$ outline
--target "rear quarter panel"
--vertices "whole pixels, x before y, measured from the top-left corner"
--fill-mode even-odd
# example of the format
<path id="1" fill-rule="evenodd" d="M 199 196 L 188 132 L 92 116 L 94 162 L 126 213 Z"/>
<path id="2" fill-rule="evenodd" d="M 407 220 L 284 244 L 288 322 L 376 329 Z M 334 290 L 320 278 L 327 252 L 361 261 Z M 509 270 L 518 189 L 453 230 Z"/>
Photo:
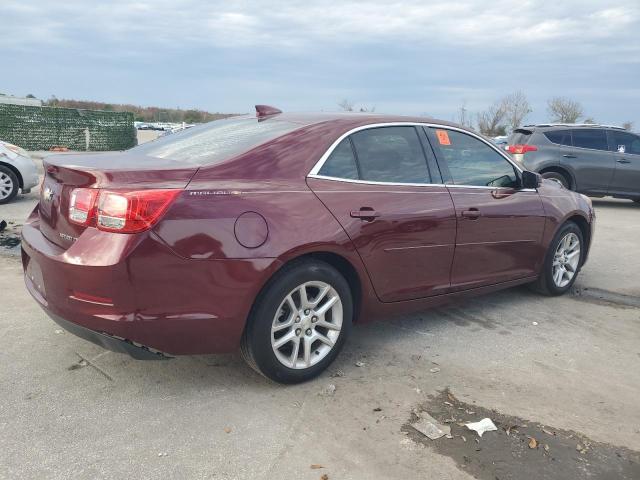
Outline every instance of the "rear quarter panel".
<path id="1" fill-rule="evenodd" d="M 280 265 L 304 255 L 321 252 L 326 252 L 341 256 L 351 264 L 359 277 L 363 304 L 377 301 L 368 276 L 353 244 L 339 223 L 307 186 L 304 180 L 242 181 L 199 179 L 197 175 L 188 188 L 187 192 L 175 202 L 153 231 L 178 255 L 185 258 L 205 260 L 278 258 Z M 253 212 L 263 218 L 268 229 L 263 242 L 255 241 L 256 247 L 249 248 L 238 242 L 236 225 L 239 217 L 248 212 Z"/>

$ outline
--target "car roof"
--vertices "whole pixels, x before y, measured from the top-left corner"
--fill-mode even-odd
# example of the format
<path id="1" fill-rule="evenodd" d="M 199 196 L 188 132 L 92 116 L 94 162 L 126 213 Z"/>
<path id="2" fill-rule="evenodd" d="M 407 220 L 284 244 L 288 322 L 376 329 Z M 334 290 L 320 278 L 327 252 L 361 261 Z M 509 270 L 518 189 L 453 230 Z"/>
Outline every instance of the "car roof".
<path id="1" fill-rule="evenodd" d="M 516 129 L 531 129 L 542 128 L 546 129 L 561 128 L 565 129 L 568 128 L 601 128 L 608 129 L 625 130 L 625 128 L 620 126 L 600 124 L 584 123 L 543 123 L 541 124 L 537 124 L 525 125 Z"/>
<path id="2" fill-rule="evenodd" d="M 268 116 L 264 120 L 284 121 L 306 125 L 311 125 L 329 122 L 347 127 L 351 127 L 362 126 L 370 124 L 407 122 L 412 123 L 431 123 L 446 126 L 450 126 L 467 130 L 466 128 L 454 123 L 428 117 L 394 115 L 375 113 L 351 112 L 321 112 L 317 113 L 299 112 L 285 112 Z"/>

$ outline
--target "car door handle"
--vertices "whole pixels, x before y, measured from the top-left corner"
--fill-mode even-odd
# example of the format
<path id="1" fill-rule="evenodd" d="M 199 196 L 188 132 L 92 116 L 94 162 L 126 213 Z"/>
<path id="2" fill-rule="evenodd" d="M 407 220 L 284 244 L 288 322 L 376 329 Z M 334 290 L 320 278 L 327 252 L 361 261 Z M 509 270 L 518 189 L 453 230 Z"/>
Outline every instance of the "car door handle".
<path id="1" fill-rule="evenodd" d="M 480 211 L 478 209 L 472 208 L 471 209 L 463 211 L 461 212 L 462 217 L 471 219 L 472 220 L 477 220 L 481 215 Z"/>
<path id="2" fill-rule="evenodd" d="M 616 162 L 619 163 L 623 164 L 627 164 L 631 163 L 631 161 L 623 158 L 621 159 L 617 159 Z"/>
<path id="3" fill-rule="evenodd" d="M 376 218 L 380 217 L 380 213 L 376 211 L 370 207 L 363 207 L 359 209 L 361 210 L 351 211 L 349 215 L 353 218 L 359 218 L 365 221 L 372 221 Z"/>
<path id="4" fill-rule="evenodd" d="M 568 154 L 563 154 L 562 156 L 566 158 L 578 158 L 574 155 Z"/>

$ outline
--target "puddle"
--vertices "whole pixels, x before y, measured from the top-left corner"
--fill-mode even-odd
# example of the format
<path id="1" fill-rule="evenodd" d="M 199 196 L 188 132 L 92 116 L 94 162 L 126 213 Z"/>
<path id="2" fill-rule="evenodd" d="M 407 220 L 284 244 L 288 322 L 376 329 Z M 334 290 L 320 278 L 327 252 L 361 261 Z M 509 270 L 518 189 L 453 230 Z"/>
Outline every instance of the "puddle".
<path id="1" fill-rule="evenodd" d="M 451 439 L 443 437 L 437 440 L 430 440 L 412 427 L 411 423 L 418 418 L 415 412 L 403 428 L 409 438 L 453 459 L 459 467 L 476 478 L 484 480 L 530 479 L 636 479 L 640 478 L 640 453 L 624 448 L 596 442 L 579 433 L 559 429 L 511 416 L 504 415 L 475 405 L 462 402 L 446 390 L 415 410 L 428 413 L 442 424 L 451 426 Z M 486 432 L 480 439 L 475 432 L 465 428 L 464 423 L 479 421 L 484 418 L 491 418 L 497 427 L 498 431 Z"/>

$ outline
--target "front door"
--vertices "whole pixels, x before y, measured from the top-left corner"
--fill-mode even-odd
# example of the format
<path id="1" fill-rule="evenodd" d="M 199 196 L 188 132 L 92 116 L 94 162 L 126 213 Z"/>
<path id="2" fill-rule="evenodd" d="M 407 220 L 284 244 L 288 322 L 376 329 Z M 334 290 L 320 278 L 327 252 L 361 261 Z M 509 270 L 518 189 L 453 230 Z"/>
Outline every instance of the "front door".
<path id="1" fill-rule="evenodd" d="M 455 214 L 451 198 L 445 186 L 433 184 L 437 168 L 432 153 L 425 149 L 426 140 L 423 133 L 413 126 L 374 127 L 359 131 L 344 139 L 334 150 L 317 173 L 309 176 L 308 185 L 339 221 L 353 242 L 367 270 L 377 295 L 384 302 L 414 299 L 447 292 L 450 285 L 450 271 L 453 258 L 456 230 Z M 431 170 L 424 152 L 430 152 Z"/>
<path id="2" fill-rule="evenodd" d="M 479 138 L 460 131 L 437 128 L 426 128 L 455 206 L 458 227 L 455 252 L 451 276 L 452 290 L 462 290 L 532 276 L 538 272 L 544 256 L 541 245 L 545 222 L 545 215 L 540 197 L 536 190 L 523 190 L 519 188 L 520 181 L 514 166 L 493 147 Z"/>
<path id="3" fill-rule="evenodd" d="M 610 130 L 615 161 L 615 171 L 609 189 L 609 194 L 618 194 L 628 196 L 636 196 L 640 199 L 640 136 L 626 132 L 614 130 Z"/>

